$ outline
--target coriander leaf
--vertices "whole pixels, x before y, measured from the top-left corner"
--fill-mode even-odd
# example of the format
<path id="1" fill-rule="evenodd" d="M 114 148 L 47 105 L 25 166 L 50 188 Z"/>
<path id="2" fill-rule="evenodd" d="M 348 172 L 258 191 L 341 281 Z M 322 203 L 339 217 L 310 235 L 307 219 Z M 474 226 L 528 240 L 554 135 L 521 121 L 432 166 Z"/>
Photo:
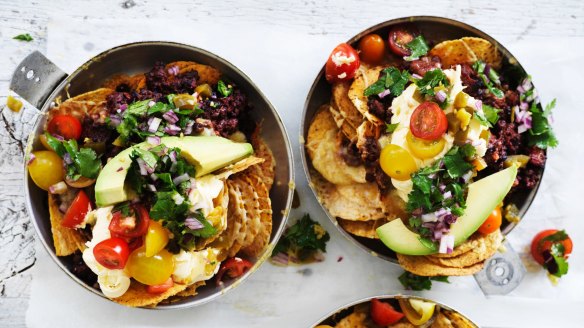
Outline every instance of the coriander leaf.
<path id="1" fill-rule="evenodd" d="M 484 114 L 484 116 L 487 120 L 489 122 L 493 125 L 494 125 L 498 122 L 499 118 L 498 114 L 500 110 L 494 107 L 484 104 L 483 103 L 482 107 Z"/>
<path id="2" fill-rule="evenodd" d="M 168 94 L 166 97 L 168 102 L 168 106 L 172 109 L 174 109 L 175 108 L 174 99 L 176 96 L 175 94 Z"/>
<path id="3" fill-rule="evenodd" d="M 472 164 L 468 163 L 464 158 L 460 152 L 458 147 L 454 147 L 444 156 L 443 161 L 448 173 L 451 178 L 460 178 L 470 170 L 473 168 Z"/>
<path id="4" fill-rule="evenodd" d="M 474 156 L 476 152 L 476 148 L 474 147 L 470 144 L 465 144 L 461 146 L 460 145 L 459 151 L 462 156 L 466 158 L 470 158 Z"/>
<path id="5" fill-rule="evenodd" d="M 124 216 L 130 216 L 132 215 L 132 211 L 130 207 L 130 203 L 128 202 L 124 202 L 116 204 L 112 210 L 112 213 L 119 212 Z"/>
<path id="6" fill-rule="evenodd" d="M 432 185 L 432 181 L 427 175 L 419 174 L 415 174 L 411 177 L 414 186 L 425 194 L 429 194 L 431 190 Z"/>
<path id="7" fill-rule="evenodd" d="M 368 97 L 368 96 L 380 94 L 386 90 L 390 90 L 390 94 L 395 97 L 400 96 L 404 89 L 405 89 L 405 85 L 409 82 L 410 74 L 405 70 L 401 72 L 396 67 L 390 67 L 383 70 L 382 71 L 378 80 L 374 83 L 365 89 L 364 96 Z"/>
<path id="8" fill-rule="evenodd" d="M 223 80 L 219 80 L 217 86 L 217 88 L 220 94 L 224 97 L 230 96 L 233 91 L 233 87 L 230 85 L 226 85 L 224 81 Z"/>
<path id="9" fill-rule="evenodd" d="M 141 116 L 147 113 L 149 107 L 148 105 L 150 101 L 153 101 L 150 99 L 145 99 L 147 100 L 138 101 L 133 103 L 129 105 L 124 113 L 124 115 L 128 115 L 129 114 L 134 115 Z"/>
<path id="10" fill-rule="evenodd" d="M 33 40 L 32 36 L 28 33 L 23 33 L 25 34 L 20 34 L 14 37 L 13 38 L 13 39 L 22 41 L 29 42 Z"/>
<path id="11" fill-rule="evenodd" d="M 431 280 L 445 283 L 449 283 L 451 282 L 447 279 L 450 277 L 446 276 L 435 276 L 430 278 L 432 279 Z"/>
<path id="12" fill-rule="evenodd" d="M 432 286 L 432 281 L 444 282 L 445 283 L 450 283 L 448 280 L 448 276 L 439 276 L 433 277 L 419 276 L 409 272 L 405 271 L 398 278 L 398 279 L 405 289 L 410 290 L 418 291 L 425 290 L 430 290 Z"/>
<path id="13" fill-rule="evenodd" d="M 326 242 L 330 241 L 330 236 L 322 226 L 315 221 L 312 220 L 308 214 L 306 214 L 293 225 L 288 228 L 272 252 L 272 257 L 280 253 L 286 253 L 291 254 L 297 257 L 301 260 L 305 260 L 310 258 L 318 251 L 326 252 Z"/>
<path id="14" fill-rule="evenodd" d="M 123 119 L 120 125 L 117 126 L 116 129 L 119 134 L 121 139 L 125 142 L 129 139 L 133 132 L 136 131 L 138 123 L 136 118 L 132 115 L 124 115 Z"/>
<path id="15" fill-rule="evenodd" d="M 101 167 L 101 162 L 98 158 L 94 150 L 90 148 L 81 148 L 74 158 L 74 162 L 79 169 L 79 175 L 92 179 L 97 178 Z"/>
<path id="16" fill-rule="evenodd" d="M 153 106 L 148 108 L 146 114 L 148 116 L 150 116 L 157 113 L 163 113 L 169 110 L 168 105 L 164 103 L 160 102 L 156 102 Z"/>
<path id="17" fill-rule="evenodd" d="M 432 70 L 425 73 L 422 79 L 420 79 L 415 82 L 421 94 L 424 95 L 435 96 L 434 88 L 440 85 L 449 86 L 450 82 L 442 70 L 438 68 Z"/>
<path id="18" fill-rule="evenodd" d="M 487 119 L 482 112 L 475 111 L 473 115 L 473 117 L 478 120 L 480 124 L 489 128 L 492 128 L 492 125 Z"/>
<path id="19" fill-rule="evenodd" d="M 61 157 L 66 153 L 66 151 L 61 141 L 60 141 L 51 135 L 47 132 L 45 132 L 45 136 L 50 147 Z"/>
<path id="20" fill-rule="evenodd" d="M 556 104 L 556 99 L 554 98 L 551 102 L 546 105 L 545 108 L 544 113 L 543 113 L 546 118 L 550 115 L 552 110 L 555 108 Z"/>
<path id="21" fill-rule="evenodd" d="M 561 230 L 543 238 L 540 242 L 540 243 L 546 241 L 555 242 L 559 242 L 568 239 L 569 237 L 565 230 Z"/>
<path id="22" fill-rule="evenodd" d="M 207 238 L 208 238 L 217 234 L 217 230 L 208 220 L 204 218 L 204 216 L 201 211 L 196 211 L 198 212 L 194 215 L 196 219 L 203 224 L 203 228 L 193 230 L 187 227 L 186 228 L 182 230 L 183 234 L 187 233 L 192 235 L 196 237 Z"/>
<path id="23" fill-rule="evenodd" d="M 474 70 L 479 74 L 483 74 L 484 70 L 486 66 L 486 63 L 481 60 L 477 60 L 472 66 L 473 70 Z"/>
<path id="24" fill-rule="evenodd" d="M 420 35 L 412 40 L 412 41 L 406 44 L 406 47 L 411 51 L 411 55 L 403 58 L 407 61 L 412 61 L 417 59 L 422 56 L 426 55 L 429 49 L 429 48 L 425 40 L 422 35 Z"/>
<path id="25" fill-rule="evenodd" d="M 553 254 L 552 255 L 552 256 L 554 260 L 556 268 L 551 269 L 551 267 L 548 263 L 548 266 L 546 267 L 551 274 L 557 277 L 560 277 L 568 273 L 569 265 L 567 261 L 563 256 L 564 255 L 560 256 Z M 555 271 L 556 272 L 551 272 L 551 271 Z"/>
<path id="26" fill-rule="evenodd" d="M 175 191 L 168 192 L 160 192 L 156 193 L 156 200 L 150 211 L 150 217 L 156 220 L 170 220 L 170 218 L 176 218 L 180 217 L 184 218 L 189 206 L 187 202 L 183 202 L 180 204 L 176 204 L 173 196 L 178 193 Z"/>
<path id="27" fill-rule="evenodd" d="M 139 157 L 149 166 L 153 169 L 156 167 L 159 158 L 152 152 L 144 149 L 138 148 L 134 148 L 131 158 Z"/>
<path id="28" fill-rule="evenodd" d="M 422 245 L 423 245 L 427 248 L 433 251 L 438 251 L 438 247 L 436 243 L 431 240 L 427 238 L 419 237 L 418 239 Z"/>
<path id="29" fill-rule="evenodd" d="M 546 106 L 544 112 L 533 102 L 530 108 L 530 111 L 532 115 L 532 128 L 529 130 L 528 141 L 529 146 L 537 146 L 538 148 L 545 149 L 549 147 L 554 147 L 558 145 L 558 141 L 549 123 L 548 117 L 555 105 L 555 98 L 551 103 Z"/>
<path id="30" fill-rule="evenodd" d="M 399 125 L 399 123 L 394 123 L 396 124 L 386 124 L 386 133 L 392 133 L 396 130 Z"/>

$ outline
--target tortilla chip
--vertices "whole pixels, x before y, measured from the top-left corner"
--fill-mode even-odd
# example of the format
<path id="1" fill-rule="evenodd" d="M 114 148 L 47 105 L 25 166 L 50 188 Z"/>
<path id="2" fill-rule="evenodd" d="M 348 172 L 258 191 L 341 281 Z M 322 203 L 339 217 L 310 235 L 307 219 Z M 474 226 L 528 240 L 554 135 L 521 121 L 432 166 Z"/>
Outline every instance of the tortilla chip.
<path id="1" fill-rule="evenodd" d="M 445 41 L 438 44 L 431 49 L 429 53 L 430 56 L 437 56 L 441 59 L 442 67 L 446 69 L 454 65 L 459 64 L 467 63 L 468 64 L 473 63 L 478 59 L 472 50 L 464 41 L 460 40 L 448 40 L 450 41 Z"/>
<path id="2" fill-rule="evenodd" d="M 124 85 L 130 86 L 131 82 L 131 77 L 125 74 L 119 74 L 113 76 L 106 81 L 102 86 L 104 88 L 113 89 L 111 90 L 116 90 L 119 86 Z"/>
<path id="3" fill-rule="evenodd" d="M 337 185 L 332 193 L 328 195 L 324 195 L 324 200 L 326 207 L 333 216 L 348 220 L 359 221 L 378 220 L 386 217 L 386 213 L 384 212 L 380 198 L 380 194 L 379 189 L 375 183 L 367 183 L 357 184 L 349 185 Z"/>
<path id="4" fill-rule="evenodd" d="M 146 87 L 146 78 L 145 74 L 136 74 L 129 79 L 129 84 L 132 89 L 136 91 L 140 91 L 142 89 Z"/>
<path id="5" fill-rule="evenodd" d="M 335 328 L 367 328 L 366 321 L 367 317 L 367 313 L 358 312 L 354 312 L 344 318 L 335 325 Z"/>
<path id="6" fill-rule="evenodd" d="M 219 249 L 221 251 L 217 260 L 222 261 L 229 257 L 230 252 L 237 238 L 237 234 L 241 232 L 242 228 L 242 223 L 245 219 L 245 210 L 241 193 L 238 190 L 237 184 L 233 182 L 233 178 L 227 181 L 229 199 L 227 219 L 227 227 L 211 245 L 211 247 Z"/>
<path id="7" fill-rule="evenodd" d="M 436 264 L 449 267 L 461 268 L 470 266 L 483 261 L 493 256 L 497 251 L 503 240 L 503 236 L 499 230 L 486 236 L 481 236 L 477 239 L 476 246 L 469 251 L 455 257 L 435 257 L 432 255 L 427 256 L 428 260 Z"/>
<path id="8" fill-rule="evenodd" d="M 272 231 L 272 211 L 271 200 L 269 197 L 269 193 L 267 188 L 260 177 L 256 175 L 251 174 L 246 176 L 246 180 L 252 188 L 259 202 L 260 208 L 260 218 L 261 226 L 251 245 L 241 249 L 242 254 L 254 258 L 262 254 L 270 240 Z"/>
<path id="9" fill-rule="evenodd" d="M 431 328 L 454 328 L 451 321 L 444 315 L 442 311 L 440 311 L 437 315 L 434 321 L 430 327 Z"/>
<path id="10" fill-rule="evenodd" d="M 247 176 L 245 178 L 245 182 L 240 185 L 243 197 L 245 199 L 244 206 L 246 211 L 247 217 L 247 230 L 245 235 L 241 243 L 241 247 L 244 248 L 250 246 L 253 242 L 255 238 L 259 233 L 262 228 L 261 215 L 262 208 L 260 202 L 259 196 L 257 192 L 255 192 L 252 185 L 252 180 L 251 182 Z"/>
<path id="11" fill-rule="evenodd" d="M 356 141 L 357 135 L 356 128 L 351 125 L 347 121 L 332 103 L 328 108 L 337 126 L 346 138 L 350 141 Z M 322 105 L 325 106 L 327 105 Z"/>
<path id="12" fill-rule="evenodd" d="M 48 203 L 51 227 L 56 256 L 67 256 L 73 254 L 78 250 L 83 251 L 85 248 L 85 241 L 82 235 L 77 230 L 64 227 L 61 224 L 63 217 L 62 213 L 59 210 L 59 206 L 56 201 L 55 196 L 49 193 L 48 196 Z"/>
<path id="13" fill-rule="evenodd" d="M 446 310 L 442 310 L 442 312 L 449 320 L 455 328 L 473 328 L 478 327 L 460 314 L 456 312 Z"/>
<path id="14" fill-rule="evenodd" d="M 196 250 L 201 250 L 211 243 L 216 240 L 227 227 L 229 198 L 228 188 L 226 182 L 224 182 L 224 186 L 220 193 L 213 201 L 213 205 L 216 207 L 220 206 L 222 209 L 221 225 L 217 227 L 216 225 L 217 232 L 215 235 L 208 238 L 197 239 L 196 246 Z"/>
<path id="15" fill-rule="evenodd" d="M 235 174 L 244 171 L 250 167 L 254 165 L 263 163 L 264 159 L 251 155 L 237 162 L 227 166 L 216 172 L 215 174 L 218 179 L 226 179 Z"/>
<path id="16" fill-rule="evenodd" d="M 329 182 L 339 185 L 350 185 L 356 183 L 366 183 L 365 179 L 366 171 L 364 166 L 360 166 L 356 167 L 347 165 L 339 154 L 340 150 L 340 142 L 337 138 L 338 130 L 331 113 L 323 108 L 321 109 L 314 118 L 309 128 L 306 145 L 307 151 L 311 159 L 313 167 Z"/>
<path id="17" fill-rule="evenodd" d="M 206 285 L 206 281 L 200 281 L 190 285 L 184 290 L 176 294 L 174 297 L 181 297 L 181 298 L 194 296 L 197 295 L 196 289 L 197 291 L 198 287 L 200 287 Z"/>
<path id="18" fill-rule="evenodd" d="M 404 321 L 388 326 L 388 328 L 416 328 L 416 326 L 415 326 L 409 322 L 406 321 L 406 319 L 401 319 Z"/>
<path id="19" fill-rule="evenodd" d="M 183 291 L 189 286 L 187 285 L 174 283 L 173 287 L 160 294 L 152 294 L 147 292 L 147 286 L 140 283 L 132 279 L 129 289 L 120 297 L 112 299 L 115 302 L 119 304 L 131 307 L 141 307 L 154 306 L 162 301 Z"/>
<path id="20" fill-rule="evenodd" d="M 376 141 L 378 140 L 381 132 L 380 125 L 378 125 L 369 121 L 364 121 L 357 129 L 357 140 L 356 145 L 358 149 L 362 152 L 369 152 L 366 145 L 370 141 L 367 141 L 373 139 Z"/>
<path id="21" fill-rule="evenodd" d="M 379 78 L 380 73 L 383 68 L 378 66 L 370 68 L 367 65 L 361 64 L 351 85 L 348 92 L 348 96 L 351 100 L 359 112 L 369 121 L 377 125 L 381 125 L 385 123 L 376 116 L 369 112 L 367 104 L 368 100 L 364 93 L 365 89 L 377 81 Z"/>
<path id="22" fill-rule="evenodd" d="M 233 200 L 233 218 L 235 219 L 234 232 L 233 231 L 234 237 L 233 242 L 231 246 L 228 250 L 228 257 L 233 257 L 238 253 L 242 246 L 247 234 L 247 227 L 250 215 L 247 211 L 245 204 L 248 200 L 246 181 L 243 175 L 234 176 L 229 182 L 230 184 L 230 190 L 232 190 L 234 197 L 230 200 L 230 204 Z"/>
<path id="23" fill-rule="evenodd" d="M 496 69 L 501 68 L 503 58 L 501 52 L 497 48 L 497 46 L 486 40 L 481 38 L 475 37 L 463 37 L 461 40 L 470 48 L 478 59 L 483 61 L 488 64 L 492 67 Z"/>
<path id="24" fill-rule="evenodd" d="M 405 208 L 406 208 L 406 204 L 403 200 L 398 194 L 398 191 L 395 189 L 393 189 L 388 192 L 381 195 L 381 201 L 382 207 L 387 216 L 388 220 L 396 218 L 405 218 L 409 217 L 407 212 Z"/>
<path id="25" fill-rule="evenodd" d="M 361 124 L 363 120 L 363 116 L 355 106 L 351 100 L 348 95 L 350 88 L 349 82 L 342 82 L 340 83 L 336 83 L 332 85 L 332 97 L 331 102 L 334 107 L 338 110 L 347 123 L 355 129 Z"/>
<path id="26" fill-rule="evenodd" d="M 379 239 L 376 232 L 377 228 L 390 221 L 385 218 L 375 220 L 363 221 L 355 221 L 340 219 L 340 218 L 336 220 L 342 228 L 346 231 L 352 234 L 357 236 L 362 237 L 373 239 Z"/>
<path id="27" fill-rule="evenodd" d="M 461 276 L 474 274 L 482 270 L 485 262 L 480 262 L 468 267 L 457 268 L 448 267 L 432 263 L 426 256 L 417 256 L 403 255 L 398 253 L 397 256 L 399 264 L 407 271 L 422 276 Z"/>
<path id="28" fill-rule="evenodd" d="M 183 74 L 194 71 L 198 72 L 198 77 L 197 84 L 202 84 L 206 83 L 211 85 L 215 85 L 220 80 L 221 76 L 221 72 L 214 67 L 194 62 L 188 61 L 178 61 L 171 63 L 167 64 L 165 68 L 168 69 L 174 66 L 178 67 L 179 71 L 179 74 Z"/>
<path id="29" fill-rule="evenodd" d="M 95 114 L 103 116 L 104 121 L 107 113 L 106 102 L 106 97 L 115 91 L 113 89 L 101 88 L 96 90 L 85 93 L 66 100 L 57 107 L 52 109 L 48 112 L 47 125 L 54 115 L 60 114 L 73 116 L 79 120 L 82 121 L 87 114 Z"/>
<path id="30" fill-rule="evenodd" d="M 254 149 L 254 155 L 264 160 L 264 161 L 255 165 L 260 168 L 261 172 L 260 176 L 262 177 L 264 182 L 269 190 L 270 190 L 273 184 L 275 176 L 275 171 L 276 161 L 272 152 L 261 136 L 261 127 L 262 126 L 258 125 L 255 130 L 252 134 L 250 139 L 252 145 Z"/>

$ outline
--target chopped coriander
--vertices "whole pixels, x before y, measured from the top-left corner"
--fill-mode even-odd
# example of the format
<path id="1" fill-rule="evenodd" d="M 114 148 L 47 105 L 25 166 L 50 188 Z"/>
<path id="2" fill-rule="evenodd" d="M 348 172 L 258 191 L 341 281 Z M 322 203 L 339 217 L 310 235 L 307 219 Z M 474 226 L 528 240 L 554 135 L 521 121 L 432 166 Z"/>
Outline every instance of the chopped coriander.
<path id="1" fill-rule="evenodd" d="M 392 133 L 396 130 L 399 125 L 399 123 L 394 123 L 396 124 L 386 124 L 386 133 Z"/>
<path id="2" fill-rule="evenodd" d="M 20 34 L 12 38 L 16 40 L 28 42 L 33 41 L 33 40 L 32 36 L 28 33 L 23 33 L 25 34 Z"/>
<path id="3" fill-rule="evenodd" d="M 449 86 L 450 82 L 442 70 L 438 68 L 432 70 L 425 73 L 422 79 L 416 80 L 416 84 L 419 90 L 422 95 L 428 95 L 433 97 L 435 96 L 435 92 L 434 88 L 441 85 L 445 86 Z"/>
<path id="4" fill-rule="evenodd" d="M 484 115 L 488 122 L 494 125 L 498 122 L 499 118 L 498 114 L 500 110 L 494 107 L 484 104 L 483 103 L 482 107 Z"/>
<path id="5" fill-rule="evenodd" d="M 230 85 L 226 84 L 223 80 L 219 80 L 217 86 L 217 88 L 220 94 L 224 97 L 230 96 L 233 91 L 233 87 Z"/>
<path id="6" fill-rule="evenodd" d="M 419 276 L 409 272 L 405 271 L 404 273 L 400 275 L 398 279 L 405 289 L 410 290 L 418 291 L 425 290 L 430 290 L 432 286 L 432 281 L 436 281 L 440 282 L 449 283 L 448 276 L 439 276 L 433 277 Z"/>
<path id="7" fill-rule="evenodd" d="M 442 159 L 447 170 L 448 174 L 451 178 L 460 178 L 473 168 L 472 164 L 466 161 L 464 157 L 467 157 L 465 152 L 470 151 L 468 146 L 472 147 L 470 144 L 466 147 L 460 148 L 456 146 L 447 152 L 443 159 Z M 464 151 L 458 151 L 462 149 Z"/>
<path id="8" fill-rule="evenodd" d="M 532 126 L 529 130 L 528 143 L 531 146 L 536 146 L 542 149 L 545 149 L 549 147 L 555 147 L 558 145 L 558 141 L 553 131 L 549 122 L 549 116 L 556 103 L 555 99 L 546 106 L 544 112 L 533 102 L 529 110 L 532 115 Z"/>
<path id="9" fill-rule="evenodd" d="M 326 242 L 330 241 L 330 236 L 326 230 L 317 222 L 311 219 L 308 213 L 306 214 L 293 225 L 286 230 L 283 236 L 278 242 L 273 251 L 271 256 L 275 256 L 281 253 L 297 258 L 301 261 L 311 260 L 318 251 L 326 252 Z"/>
<path id="10" fill-rule="evenodd" d="M 381 71 L 379 79 L 374 83 L 365 89 L 364 96 L 368 97 L 368 96 L 380 94 L 386 90 L 389 90 L 391 95 L 395 97 L 399 96 L 404 90 L 406 85 L 410 78 L 410 74 L 405 70 L 400 72 L 397 68 L 393 67 L 389 67 Z"/>
<path id="11" fill-rule="evenodd" d="M 564 231 L 566 230 L 561 230 L 556 232 L 541 239 L 541 242 L 547 241 L 552 242 L 558 242 L 566 240 L 569 238 L 568 234 Z"/>
<path id="12" fill-rule="evenodd" d="M 499 77 L 497 73 L 495 72 L 493 68 L 489 67 L 488 77 L 485 73 L 486 66 L 485 62 L 481 61 L 482 60 L 478 60 L 472 65 L 473 71 L 474 69 L 483 82 L 483 83 L 487 88 L 491 94 L 500 99 L 504 97 L 504 93 L 499 89 L 494 86 L 493 83 L 500 84 Z"/>
<path id="13" fill-rule="evenodd" d="M 96 179 L 101 167 L 101 161 L 93 149 L 89 148 L 79 148 L 76 140 L 72 139 L 63 141 L 60 141 L 47 132 L 46 131 L 45 136 L 50 147 L 62 158 L 68 158 L 68 164 L 66 160 L 66 168 L 67 176 L 72 180 L 76 180 L 83 176 L 90 179 Z"/>
<path id="14" fill-rule="evenodd" d="M 410 61 L 411 61 L 419 59 L 419 57 L 426 55 L 429 50 L 429 48 L 423 36 L 421 35 L 412 40 L 412 41 L 406 44 L 406 47 L 411 51 L 411 55 L 403 58 L 405 59 L 403 60 Z"/>

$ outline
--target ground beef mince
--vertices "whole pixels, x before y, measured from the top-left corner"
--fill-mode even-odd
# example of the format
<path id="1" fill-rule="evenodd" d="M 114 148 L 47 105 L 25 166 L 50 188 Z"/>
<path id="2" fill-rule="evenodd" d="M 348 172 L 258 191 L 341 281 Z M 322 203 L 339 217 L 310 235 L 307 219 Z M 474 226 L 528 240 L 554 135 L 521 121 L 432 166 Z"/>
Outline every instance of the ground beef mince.
<path id="1" fill-rule="evenodd" d="M 249 108 L 246 95 L 241 90 L 234 88 L 232 93 L 226 97 L 222 97 L 214 94 L 204 102 L 202 108 L 204 112 L 203 116 L 213 122 L 214 128 L 221 136 L 225 137 L 229 136 L 238 130 L 239 120 L 248 112 Z"/>
<path id="2" fill-rule="evenodd" d="M 392 187 L 391 180 L 384 171 L 380 168 L 379 160 L 381 149 L 378 142 L 375 138 L 366 138 L 364 145 L 360 148 L 361 154 L 361 158 L 365 166 L 366 170 L 366 180 L 369 182 L 375 182 L 378 186 L 382 193 L 389 191 Z"/>
<path id="3" fill-rule="evenodd" d="M 99 124 L 89 117 L 85 117 L 82 124 L 82 129 L 81 140 L 89 139 L 95 143 L 100 143 L 104 142 L 113 141 L 115 135 L 114 131 L 105 124 Z"/>
<path id="4" fill-rule="evenodd" d="M 529 163 L 537 167 L 544 167 L 546 160 L 546 154 L 544 150 L 540 148 L 536 147 L 531 147 L 529 150 L 529 156 L 530 158 Z"/>
<path id="5" fill-rule="evenodd" d="M 477 99 L 483 99 L 484 88 L 485 86 L 482 81 L 475 72 L 470 65 L 466 64 L 461 64 L 461 76 L 462 84 L 466 87 L 463 91 Z"/>
<path id="6" fill-rule="evenodd" d="M 131 92 L 120 91 L 116 91 L 106 97 L 106 106 L 111 115 L 119 109 L 126 106 L 134 101 L 135 97 Z"/>
<path id="7" fill-rule="evenodd" d="M 351 142 L 343 137 L 340 142 L 339 155 L 347 165 L 356 167 L 362 165 L 363 163 L 361 159 L 361 156 L 355 142 Z"/>
<path id="8" fill-rule="evenodd" d="M 146 85 L 148 90 L 158 93 L 167 94 L 193 93 L 194 90 L 197 85 L 198 76 L 198 72 L 194 71 L 188 72 L 184 74 L 176 75 L 171 74 L 165 67 L 164 62 L 156 62 L 152 70 L 145 74 L 146 78 Z"/>
<path id="9" fill-rule="evenodd" d="M 392 115 L 390 108 L 392 102 L 395 97 L 388 95 L 381 99 L 378 95 L 368 96 L 368 104 L 367 102 L 369 112 L 385 122 L 390 123 Z"/>
<path id="10" fill-rule="evenodd" d="M 405 62 L 410 64 L 409 65 L 408 69 L 412 74 L 416 74 L 423 77 L 428 71 L 438 68 L 441 68 L 441 62 L 439 57 L 435 56 L 424 56 L 419 59 L 409 62 Z"/>
<path id="11" fill-rule="evenodd" d="M 77 252 L 72 255 L 72 267 L 71 269 L 72 273 L 88 285 L 93 286 L 97 284 L 97 275 L 91 271 L 91 270 L 85 263 L 82 258 L 82 254 L 79 252 Z M 100 286 L 96 286 L 97 288 Z"/>

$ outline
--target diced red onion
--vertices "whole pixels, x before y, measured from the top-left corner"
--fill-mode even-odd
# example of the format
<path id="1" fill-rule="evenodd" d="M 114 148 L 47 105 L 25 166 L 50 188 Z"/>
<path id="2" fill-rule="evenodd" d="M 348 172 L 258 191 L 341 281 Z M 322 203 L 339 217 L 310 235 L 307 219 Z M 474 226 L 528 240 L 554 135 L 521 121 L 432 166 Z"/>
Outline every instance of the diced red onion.
<path id="1" fill-rule="evenodd" d="M 441 183 L 438 187 L 441 192 L 444 192 L 446 188 L 446 185 L 442 184 Z"/>
<path id="2" fill-rule="evenodd" d="M 436 92 L 435 96 L 436 100 L 437 100 L 441 103 L 443 103 L 446 99 L 447 96 L 444 90 L 439 90 L 441 91 Z"/>
<path id="3" fill-rule="evenodd" d="M 524 124 L 522 124 L 518 126 L 518 133 L 521 134 L 527 131 L 528 129 L 528 127 Z"/>
<path id="4" fill-rule="evenodd" d="M 148 102 L 148 107 L 151 107 L 155 105 L 157 103 L 155 101 L 151 100 Z"/>
<path id="5" fill-rule="evenodd" d="M 178 116 L 171 110 L 169 110 L 162 115 L 165 120 L 172 124 L 174 124 L 178 122 L 179 120 Z"/>
<path id="6" fill-rule="evenodd" d="M 533 90 L 532 94 L 525 99 L 528 102 L 534 101 L 538 99 L 538 94 L 537 90 Z M 537 104 L 537 101 L 536 102 Z"/>
<path id="7" fill-rule="evenodd" d="M 172 162 L 171 166 L 169 170 L 172 174 L 173 173 L 176 171 L 177 163 L 178 162 Z"/>
<path id="8" fill-rule="evenodd" d="M 480 140 L 476 140 L 472 141 L 471 145 L 475 147 L 477 147 L 481 145 L 482 143 L 482 139 L 478 139 Z"/>
<path id="9" fill-rule="evenodd" d="M 391 93 L 389 89 L 387 89 L 382 92 L 378 94 L 378 97 L 382 99 L 387 96 Z"/>
<path id="10" fill-rule="evenodd" d="M 156 117 L 153 117 L 149 119 L 148 124 L 148 132 L 153 133 L 155 133 L 158 129 L 159 126 L 162 121 L 161 119 Z"/>
<path id="11" fill-rule="evenodd" d="M 524 94 L 526 90 L 522 87 L 524 86 L 519 85 L 517 88 L 517 90 L 520 94 Z"/>
<path id="12" fill-rule="evenodd" d="M 139 166 L 140 172 L 140 174 L 144 176 L 148 175 L 147 166 L 147 165 L 143 159 L 139 158 L 136 159 L 136 160 Z"/>
<path id="13" fill-rule="evenodd" d="M 190 178 L 190 176 L 186 173 L 183 174 L 174 178 L 173 181 L 174 185 L 178 185 L 183 182 L 188 181 Z"/>
<path id="14" fill-rule="evenodd" d="M 476 110 L 481 111 L 482 111 L 482 109 L 483 105 L 481 100 L 476 100 L 475 105 Z"/>
<path id="15" fill-rule="evenodd" d="M 280 252 L 271 258 L 272 261 L 278 264 L 287 265 L 289 264 L 289 257 L 286 253 Z"/>
<path id="16" fill-rule="evenodd" d="M 66 192 L 68 188 L 66 183 L 62 181 L 59 182 L 49 187 L 49 192 L 52 194 L 62 194 Z"/>
<path id="17" fill-rule="evenodd" d="M 185 224 L 189 229 L 193 230 L 197 230 L 203 228 L 204 226 L 200 221 L 195 218 L 191 217 L 187 217 L 189 218 L 185 219 Z"/>
<path id="18" fill-rule="evenodd" d="M 443 197 L 445 199 L 449 199 L 453 196 L 452 195 L 451 191 L 449 191 L 445 193 L 444 192 Z"/>
<path id="19" fill-rule="evenodd" d="M 72 159 L 69 153 L 65 153 L 63 156 L 63 160 L 67 165 L 68 163 L 68 165 L 73 163 Z"/>
<path id="20" fill-rule="evenodd" d="M 110 124 L 115 127 L 119 126 L 120 125 L 122 120 L 121 119 L 118 115 L 110 115 Z"/>
<path id="21" fill-rule="evenodd" d="M 441 239 L 443 234 L 442 230 L 434 230 L 433 233 L 433 239 L 435 240 L 439 240 Z"/>
<path id="22" fill-rule="evenodd" d="M 164 132 L 170 135 L 176 135 L 181 131 L 180 127 L 177 126 L 173 124 L 168 124 L 170 125 L 166 125 L 164 129 Z"/>
<path id="23" fill-rule="evenodd" d="M 63 202 L 59 207 L 59 211 L 63 213 L 67 212 L 68 208 L 66 203 Z"/>
<path id="24" fill-rule="evenodd" d="M 184 130 L 184 134 L 187 135 L 188 135 L 192 134 L 193 130 L 193 127 L 195 122 L 193 121 L 189 121 L 186 125 Z"/>
<path id="25" fill-rule="evenodd" d="M 117 172 L 119 172 L 123 170 L 123 167 L 119 167 L 116 171 Z"/>
<path id="26" fill-rule="evenodd" d="M 167 70 L 169 74 L 174 75 L 178 75 L 179 71 L 179 70 L 178 66 L 175 65 L 171 67 Z"/>
<path id="27" fill-rule="evenodd" d="M 430 174 L 429 173 L 428 178 L 433 179 L 437 178 L 436 177 L 436 173 L 431 173 L 433 174 Z"/>
<path id="28" fill-rule="evenodd" d="M 176 205 L 181 205 L 184 201 L 184 197 L 183 197 L 179 194 L 178 193 L 174 193 L 172 197 L 172 198 Z"/>
<path id="29" fill-rule="evenodd" d="M 314 253 L 313 257 L 316 262 L 323 262 L 325 259 L 324 255 L 319 251 L 315 252 L 317 253 Z"/>
<path id="30" fill-rule="evenodd" d="M 524 91 L 528 91 L 532 89 L 533 87 L 533 85 L 530 78 L 528 77 L 522 81 L 522 82 L 520 86 Z M 519 91 L 519 86 L 518 89 Z"/>
<path id="31" fill-rule="evenodd" d="M 158 176 L 156 174 L 152 173 L 151 175 L 150 173 L 150 177 L 152 181 L 156 181 L 158 180 Z"/>
<path id="32" fill-rule="evenodd" d="M 414 73 L 413 75 L 412 73 L 412 77 L 416 79 L 422 79 L 423 77 L 418 74 Z"/>
<path id="33" fill-rule="evenodd" d="M 161 142 L 161 138 L 157 136 L 148 136 L 146 139 L 148 143 L 154 146 L 156 146 L 160 144 Z"/>
<path id="34" fill-rule="evenodd" d="M 445 254 L 448 253 L 449 248 L 451 254 L 453 247 L 454 249 L 454 235 L 442 235 L 440 239 L 439 253 Z"/>
<path id="35" fill-rule="evenodd" d="M 127 104 L 122 104 L 121 106 L 120 104 L 119 110 L 122 112 L 126 110 L 128 106 Z"/>
<path id="36" fill-rule="evenodd" d="M 147 185 L 149 190 L 153 192 L 156 192 L 157 190 L 155 186 L 151 184 L 149 184 Z"/>
<path id="37" fill-rule="evenodd" d="M 174 164 L 177 160 L 177 155 L 175 151 L 172 151 L 169 153 L 169 157 Z"/>
<path id="38" fill-rule="evenodd" d="M 427 223 L 432 222 L 436 222 L 438 219 L 434 213 L 426 213 L 428 214 L 423 214 L 421 217 L 422 222 Z"/>
<path id="39" fill-rule="evenodd" d="M 468 182 L 472 177 L 473 172 L 471 171 L 468 172 L 462 176 L 463 180 L 466 182 Z"/>
<path id="40" fill-rule="evenodd" d="M 29 159 L 27 163 L 27 165 L 29 165 L 35 160 L 36 156 L 32 153 L 30 153 Z"/>
<path id="41" fill-rule="evenodd" d="M 483 74 L 486 76 L 490 76 L 489 75 L 491 68 L 489 64 L 486 64 L 483 70 Z"/>
<path id="42" fill-rule="evenodd" d="M 527 110 L 529 108 L 529 104 L 526 102 L 521 102 L 519 106 L 520 109 L 523 110 Z"/>

